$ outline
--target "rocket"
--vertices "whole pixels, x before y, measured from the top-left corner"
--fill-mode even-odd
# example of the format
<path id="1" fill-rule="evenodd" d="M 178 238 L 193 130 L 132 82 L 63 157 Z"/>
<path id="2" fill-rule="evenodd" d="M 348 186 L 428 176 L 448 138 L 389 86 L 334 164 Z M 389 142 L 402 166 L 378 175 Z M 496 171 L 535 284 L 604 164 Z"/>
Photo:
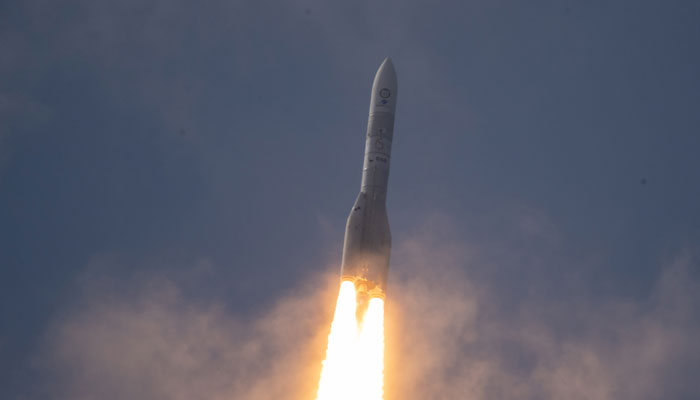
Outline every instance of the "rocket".
<path id="1" fill-rule="evenodd" d="M 397 95 L 397 81 L 395 71 L 391 60 L 387 57 L 380 66 L 375 76 L 372 87 L 360 192 L 349 214 L 346 226 L 341 269 L 341 281 L 353 281 L 358 292 L 364 296 L 384 298 L 386 289 L 391 249 L 391 236 L 386 208 L 386 202 Z"/>

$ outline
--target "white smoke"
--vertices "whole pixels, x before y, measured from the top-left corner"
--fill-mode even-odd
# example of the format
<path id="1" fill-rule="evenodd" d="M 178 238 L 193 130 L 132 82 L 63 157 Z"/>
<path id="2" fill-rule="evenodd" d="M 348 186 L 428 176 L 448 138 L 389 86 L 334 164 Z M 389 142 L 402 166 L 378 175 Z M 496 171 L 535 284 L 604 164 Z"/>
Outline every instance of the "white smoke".
<path id="1" fill-rule="evenodd" d="M 596 299 L 594 295 L 556 302 L 546 301 L 547 296 L 524 297 L 517 308 L 505 311 L 495 304 L 503 289 L 470 279 L 471 263 L 488 262 L 480 258 L 479 249 L 468 245 L 439 218 L 395 246 L 387 304 L 386 399 L 457 399 L 524 398 L 553 399 L 687 398 L 700 390 L 692 371 L 700 362 L 700 317 L 700 283 L 693 275 L 694 259 L 687 254 L 664 268 L 651 297 L 642 302 L 629 299 Z M 39 358 L 53 380 L 52 399 L 311 399 L 316 387 L 337 289 L 335 268 L 329 268 L 329 273 L 280 298 L 265 311 L 249 318 L 223 307 L 224 299 L 194 300 L 183 294 L 176 281 L 157 275 L 137 277 L 128 281 L 87 279 L 85 287 L 98 286 L 99 290 L 86 290 L 85 299 L 54 320 Z"/>

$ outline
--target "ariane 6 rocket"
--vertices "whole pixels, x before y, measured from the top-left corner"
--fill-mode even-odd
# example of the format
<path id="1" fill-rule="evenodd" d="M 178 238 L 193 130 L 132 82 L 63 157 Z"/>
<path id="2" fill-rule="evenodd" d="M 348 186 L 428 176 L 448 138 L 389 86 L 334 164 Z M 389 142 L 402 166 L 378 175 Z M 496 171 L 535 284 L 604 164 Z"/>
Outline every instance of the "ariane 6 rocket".
<path id="1" fill-rule="evenodd" d="M 395 71 L 391 60 L 387 57 L 378 69 L 373 82 L 370 103 L 361 186 L 360 192 L 347 219 L 341 269 L 341 280 L 353 281 L 359 293 L 371 297 L 384 297 L 387 283 L 391 245 L 391 236 L 386 208 L 386 202 L 397 95 L 397 81 Z"/>

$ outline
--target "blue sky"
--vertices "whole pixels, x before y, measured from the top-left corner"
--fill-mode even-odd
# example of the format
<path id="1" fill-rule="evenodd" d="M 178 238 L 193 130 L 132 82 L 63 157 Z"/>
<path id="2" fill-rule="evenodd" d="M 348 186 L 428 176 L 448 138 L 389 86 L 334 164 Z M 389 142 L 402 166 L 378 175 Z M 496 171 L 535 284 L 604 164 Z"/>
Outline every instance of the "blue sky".
<path id="1" fill-rule="evenodd" d="M 212 330 L 232 338 L 210 345 L 217 349 L 245 348 L 253 332 L 238 325 L 262 325 L 295 296 L 321 296 L 338 267 L 346 216 L 359 189 L 364 135 L 372 77 L 383 57 L 391 56 L 397 69 L 399 91 L 388 205 L 395 246 L 391 268 L 388 313 L 411 315 L 410 309 L 449 309 L 448 319 L 432 320 L 428 311 L 396 321 L 397 330 L 426 326 L 427 335 L 407 335 L 422 353 L 401 352 L 403 366 L 431 354 L 444 355 L 388 385 L 398 399 L 409 378 L 436 377 L 423 397 L 459 398 L 469 391 L 476 398 L 576 398 L 551 382 L 579 382 L 581 398 L 696 398 L 700 389 L 691 372 L 700 368 L 700 347 L 692 338 L 700 332 L 697 243 L 700 238 L 700 112 L 700 6 L 693 1 L 517 1 L 429 2 L 214 1 L 203 4 L 180 1 L 75 1 L 56 3 L 32 0 L 0 4 L 0 303 L 0 384 L 11 398 L 160 398 L 162 382 L 149 375 L 138 383 L 108 362 L 134 345 L 97 328 L 111 325 L 110 315 L 123 315 L 137 327 L 151 304 L 162 319 L 189 326 L 188 319 L 214 312 Z M 207 328 L 184 337 L 161 335 L 162 325 L 147 335 L 135 328 L 124 332 L 153 342 L 199 340 Z M 272 372 L 247 375 L 234 368 L 229 374 L 249 382 L 273 381 L 286 388 L 294 384 Z M 203 375 L 212 361 L 198 352 L 180 381 Z M 232 388 L 222 379 L 220 392 L 238 398 L 275 398 L 272 394 Z M 317 318 L 306 323 L 304 332 L 322 332 L 328 312 L 304 301 Z M 294 353 L 275 335 L 269 352 L 254 359 Z M 292 358 L 313 372 L 313 352 Z M 642 349 L 658 348 L 648 359 L 630 356 Z M 630 383 L 633 376 L 648 376 L 646 383 Z M 122 386 L 142 388 L 134 392 L 109 389 Z M 450 335 L 458 325 L 471 334 Z M 222 365 L 237 366 L 238 354 Z M 124 349 L 105 356 L 104 348 Z M 96 371 L 86 386 L 86 371 Z M 177 358 L 161 368 L 177 367 Z M 136 364 L 152 365 L 149 357 Z"/>

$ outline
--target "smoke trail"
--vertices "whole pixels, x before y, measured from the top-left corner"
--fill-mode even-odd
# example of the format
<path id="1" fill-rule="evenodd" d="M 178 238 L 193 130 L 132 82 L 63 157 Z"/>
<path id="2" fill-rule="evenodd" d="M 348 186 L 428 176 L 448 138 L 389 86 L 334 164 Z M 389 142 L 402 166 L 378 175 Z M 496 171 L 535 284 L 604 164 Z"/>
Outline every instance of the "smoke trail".
<path id="1" fill-rule="evenodd" d="M 397 243 L 386 307 L 386 350 L 384 385 L 384 399 L 524 398 L 590 400 L 677 398 L 694 398 L 700 391 L 700 384 L 694 375 L 700 365 L 700 284 L 697 259 L 690 253 L 663 267 L 649 297 L 642 300 L 619 298 L 596 298 L 590 295 L 552 302 L 549 296 L 521 297 L 516 309 L 499 307 L 499 298 L 510 295 L 505 289 L 472 274 L 477 264 L 495 268 L 519 257 L 511 252 L 505 262 L 464 244 L 468 241 L 453 232 L 441 235 L 426 227 L 424 233 Z M 46 398 L 64 400 L 140 398 L 145 400 L 168 399 L 310 400 L 318 394 L 320 377 L 338 290 L 336 268 L 329 268 L 329 275 L 279 298 L 272 306 L 251 317 L 239 315 L 223 306 L 218 297 L 195 301 L 178 288 L 182 285 L 171 277 L 138 275 L 131 279 L 100 284 L 99 277 L 84 280 L 86 286 L 100 289 L 87 291 L 83 300 L 60 312 L 49 328 L 35 362 L 48 379 L 37 385 Z M 371 304 L 363 323 L 368 328 L 374 319 Z M 366 359 L 383 354 L 374 350 L 361 356 Z"/>

